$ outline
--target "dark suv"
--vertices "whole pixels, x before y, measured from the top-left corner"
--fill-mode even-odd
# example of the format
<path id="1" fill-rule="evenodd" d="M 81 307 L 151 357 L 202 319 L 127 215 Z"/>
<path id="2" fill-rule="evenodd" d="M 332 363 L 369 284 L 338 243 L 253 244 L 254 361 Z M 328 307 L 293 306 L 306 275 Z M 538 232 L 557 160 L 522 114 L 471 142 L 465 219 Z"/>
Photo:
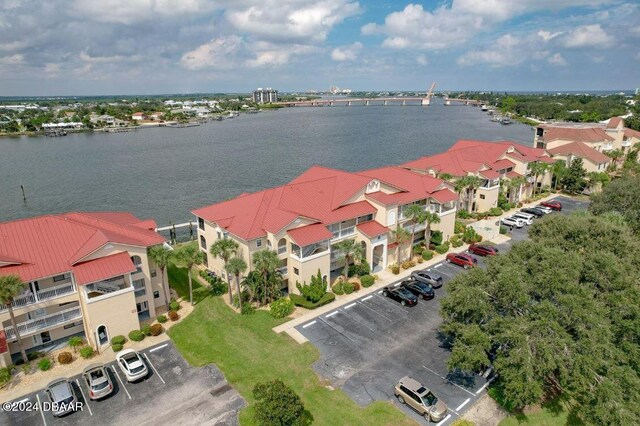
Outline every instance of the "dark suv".
<path id="1" fill-rule="evenodd" d="M 418 297 L 421 297 L 426 300 L 432 299 L 435 297 L 435 293 L 432 287 L 428 284 L 415 280 L 406 280 L 402 282 L 401 287 L 405 288 Z"/>

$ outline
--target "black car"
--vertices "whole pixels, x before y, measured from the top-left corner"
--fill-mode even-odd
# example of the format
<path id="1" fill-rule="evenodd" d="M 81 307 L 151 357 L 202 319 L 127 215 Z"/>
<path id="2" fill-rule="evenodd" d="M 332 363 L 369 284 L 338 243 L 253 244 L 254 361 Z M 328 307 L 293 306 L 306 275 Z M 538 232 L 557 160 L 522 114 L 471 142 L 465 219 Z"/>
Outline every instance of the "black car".
<path id="1" fill-rule="evenodd" d="M 383 288 L 383 295 L 399 302 L 404 306 L 415 306 L 419 299 L 415 295 L 405 288 L 401 286 L 395 287 L 388 286 L 388 287 Z"/>
<path id="2" fill-rule="evenodd" d="M 401 283 L 401 287 L 405 288 L 415 295 L 422 298 L 426 300 L 432 299 L 435 297 L 435 293 L 431 285 L 415 280 L 406 280 Z"/>
<path id="3" fill-rule="evenodd" d="M 425 271 L 417 271 L 412 273 L 411 276 L 412 279 L 429 285 L 433 288 L 438 288 L 442 287 L 443 283 L 443 277 L 435 273 L 424 270 Z"/>
<path id="4" fill-rule="evenodd" d="M 545 213 L 541 210 L 532 207 L 530 208 L 524 208 L 520 210 L 522 212 L 532 214 L 539 218 L 545 216 Z"/>

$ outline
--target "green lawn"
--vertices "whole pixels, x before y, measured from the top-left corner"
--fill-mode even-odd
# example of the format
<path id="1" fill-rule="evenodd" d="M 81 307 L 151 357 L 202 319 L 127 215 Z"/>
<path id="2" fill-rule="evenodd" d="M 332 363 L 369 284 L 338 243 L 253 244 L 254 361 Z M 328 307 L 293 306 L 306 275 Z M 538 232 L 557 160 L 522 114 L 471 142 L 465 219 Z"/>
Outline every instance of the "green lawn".
<path id="1" fill-rule="evenodd" d="M 277 335 L 271 329 L 285 320 L 275 320 L 265 311 L 257 311 L 254 315 L 243 316 L 236 314 L 218 297 L 206 297 L 196 307 L 193 313 L 183 321 L 169 329 L 169 335 L 186 360 L 193 365 L 199 366 L 214 363 L 220 368 L 229 382 L 243 395 L 250 405 L 239 414 L 242 425 L 254 425 L 252 389 L 256 383 L 276 379 L 280 379 L 292 388 L 301 397 L 306 408 L 313 417 L 313 423 L 319 425 L 332 425 L 341 424 L 370 426 L 375 425 L 410 425 L 415 423 L 390 403 L 376 402 L 365 408 L 358 407 L 342 390 L 329 390 L 312 369 L 311 364 L 319 358 L 319 351 L 309 343 L 299 345 L 287 335 Z M 186 271 L 174 267 L 171 285 L 175 288 L 185 288 Z"/>
<path id="2" fill-rule="evenodd" d="M 166 271 L 169 282 L 171 288 L 175 289 L 180 297 L 187 301 L 189 300 L 189 288 L 186 265 L 183 265 L 174 259 L 172 259 L 167 267 Z M 209 289 L 201 284 L 194 267 L 194 271 L 191 272 L 193 291 L 194 303 L 196 304 L 205 298 L 209 295 Z M 175 250 L 178 252 L 183 245 L 178 245 Z M 196 244 L 196 242 L 186 243 L 187 244 Z"/>
<path id="3" fill-rule="evenodd" d="M 573 416 L 569 414 L 569 408 L 566 402 L 560 399 L 556 399 L 534 409 L 529 410 L 525 413 L 514 413 L 500 422 L 499 426 L 574 426 L 578 426 L 584 424 Z"/>

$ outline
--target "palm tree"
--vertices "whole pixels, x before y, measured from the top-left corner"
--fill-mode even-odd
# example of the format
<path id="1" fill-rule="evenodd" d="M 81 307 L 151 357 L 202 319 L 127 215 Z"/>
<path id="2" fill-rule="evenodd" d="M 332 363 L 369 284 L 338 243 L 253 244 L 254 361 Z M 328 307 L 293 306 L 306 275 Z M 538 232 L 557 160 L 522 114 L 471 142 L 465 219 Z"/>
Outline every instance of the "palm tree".
<path id="1" fill-rule="evenodd" d="M 238 304 L 239 308 L 242 308 L 242 296 L 240 286 L 240 275 L 247 270 L 247 264 L 242 258 L 238 257 L 234 257 L 229 260 L 225 266 L 228 275 L 234 275 L 236 279 L 236 289 L 238 296 Z"/>
<path id="2" fill-rule="evenodd" d="M 28 358 L 24 349 L 15 318 L 12 305 L 15 297 L 21 293 L 24 289 L 25 284 L 18 275 L 9 275 L 7 276 L 0 276 L 0 301 L 2 304 L 7 306 L 11 322 L 24 363 L 28 364 Z"/>
<path id="3" fill-rule="evenodd" d="M 470 212 L 472 211 L 474 195 L 474 191 L 481 186 L 483 180 L 478 177 L 474 176 L 466 176 L 467 187 L 468 197 L 467 203 L 468 201 L 467 211 Z"/>
<path id="4" fill-rule="evenodd" d="M 450 181 L 453 177 L 451 174 L 447 173 L 438 173 L 436 176 L 436 177 L 445 181 Z"/>
<path id="5" fill-rule="evenodd" d="M 210 250 L 210 254 L 215 257 L 222 259 L 224 263 L 224 267 L 225 271 L 229 260 L 236 252 L 238 248 L 238 244 L 233 240 L 225 238 L 226 239 L 220 239 L 211 245 Z M 232 291 L 230 278 L 227 273 L 227 278 L 229 297 L 229 303 L 232 304 L 233 303 L 232 296 Z"/>
<path id="6" fill-rule="evenodd" d="M 174 254 L 173 250 L 170 249 L 164 245 L 159 245 L 148 248 L 148 256 L 156 265 L 161 271 L 162 283 L 163 292 L 165 300 L 165 305 L 168 310 L 169 307 L 169 296 L 166 289 L 165 282 L 165 270 Z"/>
<path id="7" fill-rule="evenodd" d="M 426 217 L 425 240 L 427 249 L 430 243 L 431 231 L 431 225 L 434 224 L 440 223 L 441 220 L 439 215 L 436 213 L 427 211 L 426 213 Z"/>
<path id="8" fill-rule="evenodd" d="M 545 173 L 548 167 L 549 166 L 545 163 L 535 162 L 534 163 L 530 163 L 528 166 L 529 170 L 534 174 L 534 187 L 532 195 L 535 195 L 537 187 L 538 179 L 539 175 Z"/>
<path id="9" fill-rule="evenodd" d="M 189 244 L 184 246 L 177 252 L 176 256 L 178 260 L 186 264 L 187 268 L 189 286 L 189 290 L 190 302 L 193 306 L 193 298 L 192 279 L 191 274 L 193 266 L 202 264 L 204 260 L 204 253 L 200 251 L 196 244 Z"/>
<path id="10" fill-rule="evenodd" d="M 624 157 L 624 153 L 622 150 L 618 149 L 614 149 L 603 153 L 611 158 L 612 158 L 613 162 L 617 165 L 619 159 L 623 157 Z"/>
<path id="11" fill-rule="evenodd" d="M 348 272 L 349 266 L 352 261 L 361 261 L 364 257 L 364 252 L 363 247 L 359 244 L 353 239 L 348 239 L 340 242 L 335 245 L 336 250 L 340 251 L 341 259 L 345 261 L 344 272 L 344 276 L 348 278 Z"/>
<path id="12" fill-rule="evenodd" d="M 513 195 L 519 193 L 519 189 L 526 181 L 525 177 L 520 176 L 516 176 L 518 177 L 511 178 L 507 184 L 509 191 L 509 203 L 513 203 L 520 201 Z"/>
<path id="13" fill-rule="evenodd" d="M 408 231 L 402 227 L 397 226 L 396 230 L 392 231 L 391 235 L 393 243 L 397 243 L 397 264 L 400 265 L 401 245 L 409 241 L 411 237 L 410 236 Z"/>
<path id="14" fill-rule="evenodd" d="M 551 168 L 551 172 L 554 177 L 554 189 L 557 190 L 558 186 L 558 184 L 561 179 L 566 173 L 567 168 L 565 162 L 561 160 L 554 162 Z"/>
<path id="15" fill-rule="evenodd" d="M 412 204 L 404 209 L 404 215 L 412 222 L 410 253 L 409 259 L 413 259 L 413 248 L 415 237 L 415 229 L 416 225 L 424 223 L 427 219 L 427 213 L 422 206 L 416 204 Z"/>
<path id="16" fill-rule="evenodd" d="M 276 251 L 266 249 L 257 251 L 253 255 L 253 263 L 256 270 L 259 271 L 262 276 L 263 282 L 263 298 L 262 305 L 266 304 L 269 297 L 268 292 L 269 288 L 269 276 L 275 274 L 277 270 L 280 266 L 281 262 Z"/>
<path id="17" fill-rule="evenodd" d="M 458 206 L 460 209 L 461 205 L 460 200 L 462 193 L 468 185 L 468 176 L 464 176 L 462 177 L 457 179 L 454 183 L 454 189 L 455 191 L 458 195 Z"/>

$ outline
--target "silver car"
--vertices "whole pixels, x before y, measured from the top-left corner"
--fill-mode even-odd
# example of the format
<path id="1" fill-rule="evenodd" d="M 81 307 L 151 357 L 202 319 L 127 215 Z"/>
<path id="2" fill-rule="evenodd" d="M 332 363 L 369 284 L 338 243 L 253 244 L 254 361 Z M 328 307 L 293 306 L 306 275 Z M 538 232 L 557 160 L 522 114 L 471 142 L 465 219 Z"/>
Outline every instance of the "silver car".
<path id="1" fill-rule="evenodd" d="M 513 227 L 522 228 L 525 224 L 525 222 L 521 219 L 510 216 L 511 217 L 506 217 L 500 220 L 500 223 L 506 226 Z"/>
<path id="2" fill-rule="evenodd" d="M 553 212 L 554 211 L 550 208 L 539 204 L 534 207 L 535 208 L 539 210 L 544 212 L 545 214 L 549 214 Z"/>
<path id="3" fill-rule="evenodd" d="M 45 392 L 51 404 L 51 411 L 54 417 L 59 417 L 74 411 L 76 404 L 78 401 L 70 383 L 65 377 L 61 379 L 58 379 L 48 384 L 45 390 Z"/>
<path id="4" fill-rule="evenodd" d="M 113 392 L 114 388 L 110 378 L 104 365 L 98 364 L 93 364 L 83 369 L 83 378 L 89 389 L 89 398 L 92 400 L 96 400 L 107 396 Z"/>
<path id="5" fill-rule="evenodd" d="M 518 213 L 513 214 L 512 217 L 517 218 L 518 218 L 524 221 L 526 225 L 532 225 L 534 216 L 530 214 L 518 212 Z"/>
<path id="6" fill-rule="evenodd" d="M 127 349 L 116 353 L 116 362 L 128 381 L 133 382 L 141 379 L 147 376 L 148 372 L 148 369 L 141 356 L 133 349 Z"/>
<path id="7" fill-rule="evenodd" d="M 424 270 L 425 271 L 416 271 L 411 274 L 411 278 L 417 281 L 430 285 L 434 288 L 440 288 L 443 284 L 443 277 L 435 273 Z"/>

